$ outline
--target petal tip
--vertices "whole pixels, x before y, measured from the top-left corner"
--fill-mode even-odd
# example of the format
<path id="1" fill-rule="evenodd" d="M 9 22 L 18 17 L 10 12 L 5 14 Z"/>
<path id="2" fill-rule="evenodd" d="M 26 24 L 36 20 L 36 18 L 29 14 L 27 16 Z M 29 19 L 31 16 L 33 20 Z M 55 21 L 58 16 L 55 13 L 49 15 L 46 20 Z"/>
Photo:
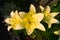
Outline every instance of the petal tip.
<path id="1" fill-rule="evenodd" d="M 59 35 L 59 31 L 55 31 L 54 34 Z"/>
<path id="2" fill-rule="evenodd" d="M 51 28 L 51 26 L 48 26 L 48 28 Z"/>
<path id="3" fill-rule="evenodd" d="M 7 30 L 10 31 L 10 30 L 12 27 L 13 26 L 8 26 Z"/>
<path id="4" fill-rule="evenodd" d="M 30 6 L 30 11 L 35 12 L 36 12 L 35 6 L 32 4 Z"/>
<path id="5" fill-rule="evenodd" d="M 43 10 L 44 12 L 44 7 L 43 6 L 39 6 L 42 12 Z"/>
<path id="6" fill-rule="evenodd" d="M 46 29 L 43 29 L 43 31 L 46 31 Z"/>

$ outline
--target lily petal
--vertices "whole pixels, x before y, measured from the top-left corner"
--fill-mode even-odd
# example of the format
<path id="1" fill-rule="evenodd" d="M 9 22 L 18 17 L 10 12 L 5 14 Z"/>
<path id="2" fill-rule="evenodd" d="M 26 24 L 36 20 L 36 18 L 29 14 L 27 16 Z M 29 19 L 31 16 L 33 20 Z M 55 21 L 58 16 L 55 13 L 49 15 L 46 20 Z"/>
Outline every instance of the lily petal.
<path id="1" fill-rule="evenodd" d="M 11 18 L 15 18 L 18 14 L 18 13 L 17 9 L 14 13 L 13 11 L 10 13 L 11 17 Z M 18 17 L 17 16 L 17 18 L 18 18 Z"/>
<path id="2" fill-rule="evenodd" d="M 51 28 L 51 23 L 48 23 L 48 28 Z"/>
<path id="3" fill-rule="evenodd" d="M 54 34 L 59 35 L 59 31 L 54 31 Z"/>
<path id="4" fill-rule="evenodd" d="M 25 28 L 22 26 L 23 25 L 18 24 L 14 27 L 12 28 L 15 30 L 20 30 Z"/>
<path id="5" fill-rule="evenodd" d="M 15 14 L 18 14 L 18 11 L 16 9 Z"/>
<path id="6" fill-rule="evenodd" d="M 44 7 L 40 6 L 39 6 L 42 12 L 44 11 Z"/>
<path id="7" fill-rule="evenodd" d="M 6 23 L 10 24 L 11 23 L 10 18 L 8 18 L 4 20 Z"/>
<path id="8" fill-rule="evenodd" d="M 22 18 L 23 16 L 24 18 L 25 12 L 19 12 L 19 14 Z"/>
<path id="9" fill-rule="evenodd" d="M 17 9 L 15 12 L 14 18 L 19 21 L 19 19 L 21 23 L 22 21 L 22 20 L 18 13 Z"/>
<path id="10" fill-rule="evenodd" d="M 33 32 L 35 28 L 35 25 L 33 24 L 31 24 L 29 28 L 30 29 L 26 29 L 28 35 L 31 35 Z"/>
<path id="11" fill-rule="evenodd" d="M 59 21 L 57 19 L 53 18 L 52 18 L 50 22 L 53 23 L 59 23 Z"/>
<path id="12" fill-rule="evenodd" d="M 13 10 L 10 14 L 11 17 L 13 18 L 15 14 L 14 14 Z"/>
<path id="13" fill-rule="evenodd" d="M 50 7 L 48 5 L 45 11 L 45 13 L 50 13 Z"/>
<path id="14" fill-rule="evenodd" d="M 56 13 L 51 13 L 52 17 L 54 17 L 60 13 L 58 12 L 54 12 Z"/>
<path id="15" fill-rule="evenodd" d="M 9 30 L 13 27 L 12 26 L 8 26 L 7 30 L 8 28 L 8 31 L 11 31 Z"/>
<path id="16" fill-rule="evenodd" d="M 36 10 L 34 6 L 34 5 L 31 4 L 30 6 L 30 10 L 28 11 L 32 12 L 36 12 Z"/>
<path id="17" fill-rule="evenodd" d="M 32 17 L 39 22 L 43 19 L 44 15 L 45 14 L 39 13 L 35 14 L 32 16 Z"/>
<path id="18" fill-rule="evenodd" d="M 36 28 L 42 30 L 42 31 L 46 31 L 45 28 L 41 23 L 37 23 Z"/>

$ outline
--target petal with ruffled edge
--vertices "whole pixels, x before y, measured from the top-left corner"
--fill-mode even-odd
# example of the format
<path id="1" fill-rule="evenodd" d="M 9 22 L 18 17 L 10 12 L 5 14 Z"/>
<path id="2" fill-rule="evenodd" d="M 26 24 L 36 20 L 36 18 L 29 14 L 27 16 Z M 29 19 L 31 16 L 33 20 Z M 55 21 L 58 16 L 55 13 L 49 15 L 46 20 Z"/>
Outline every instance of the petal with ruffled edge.
<path id="1" fill-rule="evenodd" d="M 14 14 L 15 17 L 14 17 L 17 21 L 22 22 L 22 20 L 18 13 L 17 9 L 15 12 L 15 16 Z"/>
<path id="2" fill-rule="evenodd" d="M 17 9 L 14 13 L 13 10 L 10 14 L 11 18 L 17 19 L 21 19 L 19 15 Z"/>

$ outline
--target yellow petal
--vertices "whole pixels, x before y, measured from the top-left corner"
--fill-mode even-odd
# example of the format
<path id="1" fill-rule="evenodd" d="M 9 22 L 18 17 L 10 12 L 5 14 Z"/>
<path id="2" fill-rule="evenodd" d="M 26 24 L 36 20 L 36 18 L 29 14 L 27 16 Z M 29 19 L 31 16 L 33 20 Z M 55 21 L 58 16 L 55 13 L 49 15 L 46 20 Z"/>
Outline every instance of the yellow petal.
<path id="1" fill-rule="evenodd" d="M 33 33 L 34 29 L 34 28 L 27 30 L 27 34 L 30 35 Z"/>
<path id="2" fill-rule="evenodd" d="M 40 6 L 39 6 L 42 12 L 44 11 L 44 7 Z"/>
<path id="3" fill-rule="evenodd" d="M 42 31 L 46 31 L 45 28 L 41 23 L 37 23 L 36 28 L 42 30 Z"/>
<path id="4" fill-rule="evenodd" d="M 31 4 L 30 6 L 30 10 L 28 11 L 32 12 L 36 12 L 36 10 L 34 6 L 34 5 Z"/>
<path id="5" fill-rule="evenodd" d="M 13 10 L 10 14 L 11 17 L 13 18 L 15 14 L 14 14 Z"/>
<path id="6" fill-rule="evenodd" d="M 54 34 L 59 35 L 59 31 L 54 31 Z"/>
<path id="7" fill-rule="evenodd" d="M 53 18 L 52 18 L 50 22 L 51 23 L 59 23 L 59 21 L 57 19 Z"/>
<path id="8" fill-rule="evenodd" d="M 35 24 L 31 24 L 29 28 L 26 28 L 27 34 L 30 35 L 32 34 L 35 28 Z"/>
<path id="9" fill-rule="evenodd" d="M 50 13 L 50 7 L 48 5 L 45 11 L 45 13 Z"/>
<path id="10" fill-rule="evenodd" d="M 9 30 L 13 27 L 12 26 L 8 26 L 7 30 L 8 28 L 8 31 L 11 31 Z"/>
<path id="11" fill-rule="evenodd" d="M 25 28 L 21 25 L 19 24 L 18 24 L 16 26 L 12 27 L 14 31 L 15 30 L 20 30 Z"/>
<path id="12" fill-rule="evenodd" d="M 14 19 L 16 19 L 16 21 L 22 22 L 22 20 L 18 13 L 17 9 L 15 12 Z"/>
<path id="13" fill-rule="evenodd" d="M 10 14 L 11 18 L 17 18 L 15 17 L 19 18 L 18 12 L 17 9 L 14 13 L 13 10 Z"/>
<path id="14" fill-rule="evenodd" d="M 18 14 L 18 11 L 16 9 L 15 14 Z"/>
<path id="15" fill-rule="evenodd" d="M 10 18 L 8 18 L 4 20 L 6 23 L 10 24 L 11 23 Z"/>
<path id="16" fill-rule="evenodd" d="M 22 18 L 23 16 L 24 18 L 25 12 L 19 12 L 19 14 Z"/>
<path id="17" fill-rule="evenodd" d="M 54 12 L 56 13 L 51 13 L 52 17 L 54 17 L 60 13 L 58 12 Z"/>
<path id="18" fill-rule="evenodd" d="M 51 23 L 48 23 L 48 28 L 51 28 Z"/>
<path id="19" fill-rule="evenodd" d="M 44 15 L 45 14 L 39 13 L 35 14 L 32 16 L 36 21 L 37 19 L 37 22 L 39 22 L 43 19 Z"/>
<path id="20" fill-rule="evenodd" d="M 15 11 L 15 15 L 14 15 L 16 19 L 20 18 L 20 17 L 17 10 Z"/>

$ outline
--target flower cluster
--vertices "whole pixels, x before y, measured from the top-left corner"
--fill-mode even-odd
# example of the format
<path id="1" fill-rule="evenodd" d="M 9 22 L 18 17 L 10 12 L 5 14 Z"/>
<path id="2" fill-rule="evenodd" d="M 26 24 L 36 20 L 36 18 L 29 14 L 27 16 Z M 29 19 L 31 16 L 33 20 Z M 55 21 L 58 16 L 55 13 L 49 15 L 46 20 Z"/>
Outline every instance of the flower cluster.
<path id="1" fill-rule="evenodd" d="M 32 5 L 31 3 L 29 12 L 18 12 L 17 9 L 14 13 L 13 10 L 10 14 L 10 18 L 6 18 L 4 21 L 8 24 L 10 24 L 7 29 L 8 29 L 9 32 L 12 27 L 13 30 L 17 30 L 26 29 L 27 34 L 30 35 L 33 33 L 34 29 L 36 29 L 36 28 L 43 31 L 47 31 L 46 30 L 43 24 L 41 24 L 42 19 L 44 23 L 45 21 L 48 25 L 48 28 L 51 28 L 51 24 L 55 23 L 59 23 L 60 22 L 56 19 L 54 17 L 59 14 L 58 12 L 50 13 L 50 7 L 48 6 L 45 8 L 41 6 L 39 6 L 41 10 L 41 13 L 37 13 L 35 8 L 34 5 Z M 55 31 L 54 33 L 56 33 Z"/>

